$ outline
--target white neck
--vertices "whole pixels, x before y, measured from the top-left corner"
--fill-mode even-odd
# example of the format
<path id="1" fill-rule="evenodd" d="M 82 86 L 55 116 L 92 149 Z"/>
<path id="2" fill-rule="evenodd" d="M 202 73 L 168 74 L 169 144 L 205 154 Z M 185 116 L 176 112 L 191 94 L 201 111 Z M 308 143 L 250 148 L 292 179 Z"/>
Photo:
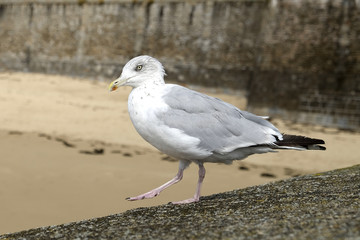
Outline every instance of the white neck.
<path id="1" fill-rule="evenodd" d="M 159 74 L 155 74 L 157 75 L 152 75 L 147 77 L 142 80 L 144 81 L 137 81 L 131 84 L 132 87 L 135 88 L 142 86 L 147 87 L 145 86 L 163 85 L 165 84 L 164 77 Z"/>

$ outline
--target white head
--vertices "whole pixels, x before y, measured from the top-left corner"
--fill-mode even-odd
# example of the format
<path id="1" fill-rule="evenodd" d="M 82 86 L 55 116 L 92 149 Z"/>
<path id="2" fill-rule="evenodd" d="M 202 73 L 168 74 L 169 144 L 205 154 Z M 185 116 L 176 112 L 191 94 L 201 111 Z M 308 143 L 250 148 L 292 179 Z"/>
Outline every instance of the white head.
<path id="1" fill-rule="evenodd" d="M 149 56 L 143 55 L 144 56 L 139 56 L 132 59 L 124 66 L 120 77 L 112 82 L 109 87 L 109 90 L 112 91 L 116 90 L 119 86 L 130 86 L 135 88 L 147 82 L 164 84 L 164 77 L 165 73 L 164 69 L 162 65 L 158 60 L 154 58 Z"/>

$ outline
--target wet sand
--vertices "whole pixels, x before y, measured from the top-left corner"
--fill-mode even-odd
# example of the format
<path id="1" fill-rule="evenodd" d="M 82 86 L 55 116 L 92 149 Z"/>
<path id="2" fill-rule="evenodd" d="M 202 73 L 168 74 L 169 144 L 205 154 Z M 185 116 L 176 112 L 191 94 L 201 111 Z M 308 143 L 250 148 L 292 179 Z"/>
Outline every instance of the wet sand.
<path id="1" fill-rule="evenodd" d="M 186 170 L 183 181 L 163 192 L 157 198 L 135 202 L 129 202 L 123 199 L 129 196 L 134 196 L 158 186 L 173 177 L 177 171 L 177 162 L 160 153 L 141 138 L 133 128 L 127 113 L 127 97 L 131 88 L 122 88 L 110 94 L 107 90 L 108 83 L 90 80 L 50 75 L 23 73 L 0 73 L 0 208 L 0 233 L 12 232 L 40 226 L 51 225 L 117 213 L 128 209 L 162 204 L 191 197 L 195 190 L 197 179 L 197 167 L 192 165 Z M 326 140 L 327 151 L 287 151 L 251 156 L 245 160 L 236 162 L 232 165 L 206 164 L 207 175 L 203 187 L 203 195 L 211 194 L 264 183 L 293 176 L 351 166 L 360 162 L 360 134 L 340 131 L 335 129 L 289 123 L 275 118 L 273 122 L 283 132 L 294 134 L 302 134 Z M 247 101 L 242 96 L 221 94 L 205 89 L 199 90 L 227 101 L 243 109 Z"/>

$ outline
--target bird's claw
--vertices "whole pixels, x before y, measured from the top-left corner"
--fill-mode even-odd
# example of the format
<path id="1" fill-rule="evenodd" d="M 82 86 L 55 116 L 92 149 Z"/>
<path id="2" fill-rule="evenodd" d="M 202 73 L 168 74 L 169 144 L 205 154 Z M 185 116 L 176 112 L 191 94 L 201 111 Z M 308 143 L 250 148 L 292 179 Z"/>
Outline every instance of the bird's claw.
<path id="1" fill-rule="evenodd" d="M 197 202 L 199 201 L 199 198 L 190 198 L 185 200 L 174 202 L 171 203 L 175 205 L 185 204 Z"/>
<path id="2" fill-rule="evenodd" d="M 161 193 L 156 191 L 155 191 L 151 191 L 146 193 L 135 197 L 128 197 L 124 200 L 133 201 L 147 199 L 155 197 L 159 195 Z"/>

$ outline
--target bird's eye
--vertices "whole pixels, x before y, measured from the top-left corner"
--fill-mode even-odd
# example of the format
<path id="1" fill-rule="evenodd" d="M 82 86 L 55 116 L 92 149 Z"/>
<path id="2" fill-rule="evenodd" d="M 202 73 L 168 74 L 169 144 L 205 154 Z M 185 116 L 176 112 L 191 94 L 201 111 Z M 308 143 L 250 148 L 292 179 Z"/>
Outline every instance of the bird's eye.
<path id="1" fill-rule="evenodd" d="M 140 71 L 143 67 L 144 66 L 140 64 L 138 65 L 137 65 L 135 69 L 136 71 Z"/>

